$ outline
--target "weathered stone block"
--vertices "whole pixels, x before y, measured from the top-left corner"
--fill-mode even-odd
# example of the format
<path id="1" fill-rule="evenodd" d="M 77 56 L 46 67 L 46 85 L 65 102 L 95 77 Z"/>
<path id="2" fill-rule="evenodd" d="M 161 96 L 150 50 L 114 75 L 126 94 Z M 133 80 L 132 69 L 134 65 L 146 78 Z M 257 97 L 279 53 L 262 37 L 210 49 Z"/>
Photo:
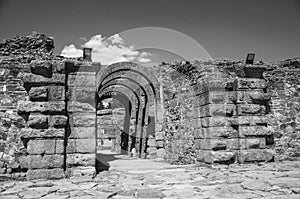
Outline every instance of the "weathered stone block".
<path id="1" fill-rule="evenodd" d="M 67 157 L 66 162 L 68 167 L 79 166 L 94 166 L 95 164 L 96 158 L 95 154 L 68 154 Z"/>
<path id="2" fill-rule="evenodd" d="M 54 169 L 44 169 L 28 170 L 26 176 L 27 180 L 40 179 L 58 179 L 63 178 L 65 177 L 64 170 L 61 168 L 56 168 Z"/>
<path id="3" fill-rule="evenodd" d="M 95 74 L 93 73 L 85 73 L 87 74 L 70 75 L 69 74 L 68 80 L 68 84 L 69 86 L 80 87 L 95 87 Z"/>
<path id="4" fill-rule="evenodd" d="M 40 129 L 44 129 L 48 128 L 48 116 L 39 114 L 30 114 L 29 119 L 28 117 L 28 121 L 27 123 L 29 127 L 34 128 Z"/>
<path id="5" fill-rule="evenodd" d="M 76 144 L 76 152 L 81 153 L 95 153 L 96 147 L 96 140 L 94 139 L 77 139 Z"/>
<path id="6" fill-rule="evenodd" d="M 27 150 L 28 154 L 55 154 L 55 140 L 29 140 L 27 144 Z"/>
<path id="7" fill-rule="evenodd" d="M 266 106 L 257 104 L 238 104 L 237 107 L 237 114 L 240 115 L 264 115 L 266 112 Z"/>
<path id="8" fill-rule="evenodd" d="M 84 88 L 75 88 L 71 89 L 71 94 L 73 98 L 74 95 L 74 100 L 81 103 L 88 103 L 92 105 L 93 106 L 95 106 L 95 98 L 96 92 L 94 87 L 86 87 Z"/>
<path id="9" fill-rule="evenodd" d="M 74 139 L 68 139 L 67 143 L 66 144 L 66 149 L 63 148 L 65 148 L 64 144 L 64 140 L 57 140 L 56 143 L 56 153 L 60 154 L 64 153 L 64 150 L 66 150 L 66 153 L 75 153 L 76 151 L 76 140 Z"/>
<path id="10" fill-rule="evenodd" d="M 201 121 L 202 127 L 223 127 L 228 126 L 228 122 L 226 117 L 219 116 L 215 116 L 213 117 L 209 117 L 201 118 Z"/>
<path id="11" fill-rule="evenodd" d="M 47 77 L 51 77 L 52 75 L 52 63 L 50 61 L 34 60 L 30 63 L 30 68 L 32 73 L 40 75 Z"/>
<path id="12" fill-rule="evenodd" d="M 241 163 L 246 162 L 259 162 L 263 161 L 267 162 L 275 160 L 274 159 L 274 151 L 269 149 L 250 149 L 248 150 L 244 150 L 240 151 L 239 159 Z"/>
<path id="13" fill-rule="evenodd" d="M 196 139 L 195 142 L 196 148 L 199 149 L 211 150 L 215 151 L 222 150 L 226 150 L 226 139 Z"/>
<path id="14" fill-rule="evenodd" d="M 65 127 L 65 126 L 67 123 L 67 118 L 68 120 L 67 116 L 61 115 L 54 115 L 50 117 L 50 125 L 53 127 L 57 128 L 61 128 Z"/>
<path id="15" fill-rule="evenodd" d="M 149 139 L 148 142 L 148 146 L 152 147 L 156 147 L 156 140 L 154 139 Z"/>
<path id="16" fill-rule="evenodd" d="M 273 135 L 274 133 L 274 131 L 272 127 L 270 126 L 267 127 L 263 126 L 240 126 L 239 129 L 240 132 L 240 136 L 262 136 Z"/>
<path id="17" fill-rule="evenodd" d="M 65 103 L 63 102 L 38 102 L 22 101 L 18 101 L 17 110 L 21 113 L 30 113 L 34 112 L 47 113 L 64 113 L 65 109 Z"/>
<path id="18" fill-rule="evenodd" d="M 26 128 L 22 128 L 21 131 L 21 137 L 24 138 L 63 138 L 65 134 L 65 130 L 63 129 L 36 129 Z"/>
<path id="19" fill-rule="evenodd" d="M 230 102 L 228 99 L 228 93 L 225 91 L 213 91 L 209 92 L 203 93 L 196 97 L 198 98 L 198 103 L 197 101 L 198 106 L 209 104 L 222 104 Z"/>
<path id="20" fill-rule="evenodd" d="M 68 138 L 95 138 L 96 134 L 95 136 L 95 127 L 71 127 L 71 133 Z"/>
<path id="21" fill-rule="evenodd" d="M 30 155 L 28 156 L 21 156 L 19 159 L 19 163 L 20 161 L 21 168 L 36 169 L 40 169 L 59 168 L 63 168 L 64 160 L 64 156 L 62 155 Z"/>
<path id="22" fill-rule="evenodd" d="M 84 176 L 94 176 L 96 172 L 96 170 L 94 166 L 92 167 L 86 166 L 88 167 L 76 167 L 68 168 L 66 171 L 67 176 L 81 176 L 79 177 Z"/>
<path id="23" fill-rule="evenodd" d="M 265 89 L 267 87 L 267 83 L 264 79 L 248 78 L 239 78 L 237 82 L 237 88 L 240 89 Z"/>
<path id="24" fill-rule="evenodd" d="M 248 138 L 244 141 L 246 141 L 246 148 L 248 149 L 252 149 L 265 148 L 266 146 L 266 142 L 265 138 Z"/>
<path id="25" fill-rule="evenodd" d="M 156 132 L 155 135 L 155 139 L 158 140 L 164 140 L 165 132 L 163 131 L 159 132 Z"/>
<path id="26" fill-rule="evenodd" d="M 207 128 L 200 128 L 195 135 L 195 138 L 233 138 L 237 137 L 238 131 L 234 129 L 231 127 L 209 127 Z"/>
<path id="27" fill-rule="evenodd" d="M 166 150 L 163 148 L 159 148 L 161 149 L 157 149 L 156 155 L 157 153 L 157 158 L 164 158 L 166 155 Z"/>
<path id="28" fill-rule="evenodd" d="M 76 127 L 84 127 L 95 126 L 96 120 L 95 113 L 72 113 L 70 119 L 70 125 Z"/>
<path id="29" fill-rule="evenodd" d="M 250 126 L 257 125 L 266 125 L 269 121 L 269 117 L 267 116 L 237 116 L 239 117 L 232 118 L 228 118 L 229 124 L 232 125 L 252 125 Z"/>
<path id="30" fill-rule="evenodd" d="M 68 104 L 68 111 L 73 112 L 94 112 L 96 111 L 95 107 L 88 103 L 87 103 L 71 102 L 69 103 Z"/>
<path id="31" fill-rule="evenodd" d="M 235 110 L 236 108 L 234 104 L 207 104 L 207 105 L 199 107 L 200 113 L 200 117 L 220 116 L 224 116 L 225 117 L 226 115 L 230 115 L 230 116 L 234 115 Z"/>
<path id="32" fill-rule="evenodd" d="M 159 148 L 163 148 L 164 146 L 164 141 L 156 141 L 156 147 Z"/>
<path id="33" fill-rule="evenodd" d="M 197 159 L 198 161 L 208 163 L 218 163 L 227 164 L 234 163 L 236 160 L 236 152 L 234 151 L 210 151 L 202 150 L 198 150 L 196 151 Z"/>
<path id="34" fill-rule="evenodd" d="M 48 100 L 48 89 L 45 87 L 32 87 L 29 92 L 29 96 L 32 101 L 43 101 Z"/>
<path id="35" fill-rule="evenodd" d="M 265 93 L 261 91 L 250 91 L 252 92 L 248 92 L 249 100 L 250 98 L 251 102 L 256 103 L 266 103 L 264 102 L 270 100 L 271 96 L 271 94 L 269 93 Z"/>
<path id="36" fill-rule="evenodd" d="M 61 101 L 65 100 L 65 90 L 64 86 L 51 86 L 49 89 L 49 97 L 50 99 L 55 101 L 56 100 Z"/>
<path id="37" fill-rule="evenodd" d="M 63 85 L 65 82 L 65 75 L 63 74 L 53 74 L 51 78 L 48 78 L 41 75 L 38 75 L 30 73 L 19 73 L 18 78 L 21 78 L 24 83 L 30 84 L 43 85 L 52 84 L 56 84 Z"/>

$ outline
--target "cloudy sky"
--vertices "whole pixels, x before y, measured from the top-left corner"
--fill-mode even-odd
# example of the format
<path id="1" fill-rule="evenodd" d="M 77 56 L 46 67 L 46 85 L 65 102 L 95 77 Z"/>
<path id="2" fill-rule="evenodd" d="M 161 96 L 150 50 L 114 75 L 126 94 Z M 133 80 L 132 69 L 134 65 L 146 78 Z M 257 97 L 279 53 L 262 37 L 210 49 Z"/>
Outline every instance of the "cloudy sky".
<path id="1" fill-rule="evenodd" d="M 93 60 L 108 64 L 116 60 L 132 60 L 144 63 L 161 61 L 163 56 L 168 61 L 172 58 L 181 57 L 188 59 L 223 58 L 238 59 L 244 59 L 248 52 L 255 52 L 258 60 L 280 60 L 300 56 L 300 0 L 154 0 L 148 1 L 142 0 L 27 0 L 0 0 L 0 39 L 10 38 L 16 35 L 27 35 L 34 30 L 55 37 L 55 53 L 70 56 L 77 56 L 81 54 L 82 47 L 90 47 L 94 48 Z M 138 29 L 143 27 L 160 27 L 160 29 Z"/>

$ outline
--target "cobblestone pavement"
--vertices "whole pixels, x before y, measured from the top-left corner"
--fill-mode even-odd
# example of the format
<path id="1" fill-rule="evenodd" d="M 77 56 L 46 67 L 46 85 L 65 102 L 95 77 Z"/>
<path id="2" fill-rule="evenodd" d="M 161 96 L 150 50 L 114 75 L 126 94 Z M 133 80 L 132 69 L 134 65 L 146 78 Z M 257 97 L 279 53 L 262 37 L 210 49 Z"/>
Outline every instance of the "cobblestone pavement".
<path id="1" fill-rule="evenodd" d="M 111 163 L 111 169 L 100 173 L 95 178 L 87 177 L 73 177 L 69 179 L 53 180 L 17 181 L 10 181 L 0 182 L 0 199 L 12 198 L 37 198 L 50 199 L 79 198 L 92 198 L 103 199 L 107 198 L 118 199 L 143 198 L 181 198 L 185 199 L 190 198 L 226 198 L 235 199 L 254 198 L 276 198 L 280 199 L 287 198 L 300 198 L 300 161 L 291 162 L 269 163 L 224 166 L 220 165 L 208 166 L 202 165 L 173 166 L 160 162 L 148 160 L 118 160 Z"/>

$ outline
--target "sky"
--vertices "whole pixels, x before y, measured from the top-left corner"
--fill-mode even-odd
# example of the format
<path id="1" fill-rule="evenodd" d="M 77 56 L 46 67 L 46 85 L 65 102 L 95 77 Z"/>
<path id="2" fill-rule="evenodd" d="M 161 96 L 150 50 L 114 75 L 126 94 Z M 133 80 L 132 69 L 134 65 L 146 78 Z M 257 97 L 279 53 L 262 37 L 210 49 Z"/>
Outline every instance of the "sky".
<path id="1" fill-rule="evenodd" d="M 152 61 L 157 62 L 166 59 L 166 61 L 180 57 L 187 59 L 227 59 L 238 60 L 245 59 L 247 53 L 252 52 L 256 53 L 256 60 L 262 60 L 266 61 L 287 59 L 300 56 L 300 0 L 154 0 L 148 1 L 142 0 L 27 0 L 0 0 L 0 40 L 18 35 L 27 35 L 34 31 L 41 32 L 53 37 L 55 41 L 55 54 L 62 54 L 66 56 L 77 56 L 81 54 L 83 47 L 93 47 L 93 59 L 108 64 L 115 60 L 135 60 L 145 63 Z"/>

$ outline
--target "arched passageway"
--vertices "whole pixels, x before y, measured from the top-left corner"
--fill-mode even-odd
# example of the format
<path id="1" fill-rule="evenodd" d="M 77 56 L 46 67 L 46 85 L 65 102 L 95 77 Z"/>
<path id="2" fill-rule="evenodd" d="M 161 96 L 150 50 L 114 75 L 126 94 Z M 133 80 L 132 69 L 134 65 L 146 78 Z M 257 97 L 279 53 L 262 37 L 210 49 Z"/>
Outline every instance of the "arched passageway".
<path id="1" fill-rule="evenodd" d="M 162 110 L 159 105 L 160 100 L 159 83 L 153 72 L 147 68 L 132 62 L 122 62 L 107 66 L 103 66 L 97 75 L 96 81 L 97 85 L 97 104 L 98 104 L 105 99 L 112 98 L 119 100 L 125 107 L 125 115 L 123 136 L 126 144 L 121 147 L 129 155 L 141 158 L 147 158 L 156 157 L 157 146 L 155 140 L 155 125 L 162 123 L 162 118 L 159 118 L 158 112 Z M 102 128 L 97 126 L 97 132 Z M 102 139 L 98 137 L 97 139 Z"/>

